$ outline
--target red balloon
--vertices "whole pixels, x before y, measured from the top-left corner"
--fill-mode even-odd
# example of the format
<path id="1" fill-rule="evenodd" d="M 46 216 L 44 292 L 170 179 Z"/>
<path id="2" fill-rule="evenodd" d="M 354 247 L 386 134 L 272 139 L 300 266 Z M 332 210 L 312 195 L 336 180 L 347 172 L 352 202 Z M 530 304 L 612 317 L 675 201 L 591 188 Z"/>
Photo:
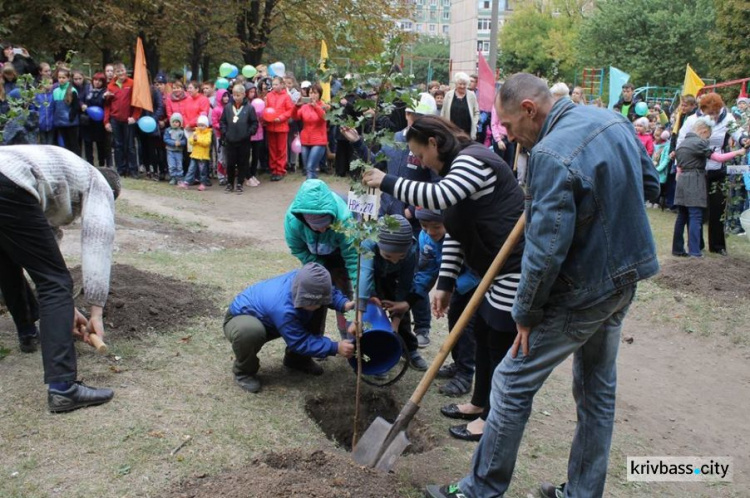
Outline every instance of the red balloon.
<path id="1" fill-rule="evenodd" d="M 271 122 L 275 120 L 278 116 L 277 112 L 274 108 L 270 107 L 266 107 L 263 112 L 263 119 L 266 121 Z"/>

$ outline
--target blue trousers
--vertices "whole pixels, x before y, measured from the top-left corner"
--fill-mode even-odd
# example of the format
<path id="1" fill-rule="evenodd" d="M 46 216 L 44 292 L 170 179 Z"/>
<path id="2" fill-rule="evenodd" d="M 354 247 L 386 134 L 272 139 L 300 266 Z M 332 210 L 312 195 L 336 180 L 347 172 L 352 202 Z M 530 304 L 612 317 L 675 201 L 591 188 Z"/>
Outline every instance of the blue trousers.
<path id="1" fill-rule="evenodd" d="M 700 246 L 702 234 L 702 218 L 704 208 L 698 207 L 692 207 L 678 206 L 678 211 L 673 234 L 672 254 L 681 254 L 685 253 L 684 242 L 684 231 L 686 224 L 688 228 L 688 254 L 691 256 L 701 256 L 701 250 Z"/>

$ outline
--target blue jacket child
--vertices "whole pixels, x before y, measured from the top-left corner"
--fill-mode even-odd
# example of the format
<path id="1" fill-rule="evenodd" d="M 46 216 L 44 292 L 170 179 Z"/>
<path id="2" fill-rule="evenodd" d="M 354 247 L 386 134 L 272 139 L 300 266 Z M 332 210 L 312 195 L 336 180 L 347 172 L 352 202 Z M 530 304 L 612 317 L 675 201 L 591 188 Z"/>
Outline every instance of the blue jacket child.
<path id="1" fill-rule="evenodd" d="M 285 367 L 316 375 L 322 374 L 323 370 L 311 357 L 321 358 L 338 354 L 347 358 L 353 356 L 354 346 L 350 341 L 336 342 L 320 334 L 320 319 L 325 316 L 323 307 L 327 306 L 339 311 L 344 312 L 354 308 L 354 302 L 349 301 L 339 290 L 332 286 L 330 273 L 319 263 L 308 263 L 301 268 L 258 283 L 247 288 L 238 295 L 231 304 L 225 317 L 224 334 L 231 343 L 236 358 L 233 369 L 237 383 L 248 392 L 257 392 L 260 388 L 260 381 L 255 377 L 260 365 L 257 354 L 266 342 L 282 337 L 286 344 Z"/>

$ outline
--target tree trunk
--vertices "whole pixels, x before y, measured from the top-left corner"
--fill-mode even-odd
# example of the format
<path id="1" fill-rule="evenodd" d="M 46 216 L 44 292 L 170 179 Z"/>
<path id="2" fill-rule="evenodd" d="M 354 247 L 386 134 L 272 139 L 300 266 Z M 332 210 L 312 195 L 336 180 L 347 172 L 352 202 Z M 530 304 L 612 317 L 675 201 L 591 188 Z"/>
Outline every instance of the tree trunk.
<path id="1" fill-rule="evenodd" d="M 192 39 L 190 55 L 189 56 L 190 69 L 192 73 L 191 79 L 197 79 L 202 58 L 203 58 L 203 53 L 205 46 L 203 42 L 203 31 L 195 31 Z"/>
<path id="2" fill-rule="evenodd" d="M 102 68 L 113 61 L 112 49 L 110 48 L 102 48 L 101 51 L 101 62 L 102 60 L 101 66 Z"/>
<path id="3" fill-rule="evenodd" d="M 252 0 L 248 3 L 243 3 L 238 16 L 237 23 L 237 36 L 241 42 L 241 46 L 243 57 L 245 64 L 257 65 L 262 62 L 263 53 L 271 33 L 271 19 L 275 8 L 278 4 L 278 0 L 266 0 L 261 7 L 261 0 Z"/>
<path id="4" fill-rule="evenodd" d="M 212 79 L 211 76 L 210 67 L 211 57 L 208 55 L 204 55 L 202 59 L 201 67 L 202 71 L 203 81 L 207 81 Z"/>

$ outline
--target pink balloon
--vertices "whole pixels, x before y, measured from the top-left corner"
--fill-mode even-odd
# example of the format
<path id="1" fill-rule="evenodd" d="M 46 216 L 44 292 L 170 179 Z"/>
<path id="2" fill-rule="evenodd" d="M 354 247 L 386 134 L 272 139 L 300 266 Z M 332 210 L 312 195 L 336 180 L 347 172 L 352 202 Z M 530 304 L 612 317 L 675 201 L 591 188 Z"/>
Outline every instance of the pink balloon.
<path id="1" fill-rule="evenodd" d="M 273 121 L 278 117 L 277 112 L 274 108 L 268 107 L 266 107 L 263 112 L 263 119 L 268 122 L 272 122 Z"/>
<path id="2" fill-rule="evenodd" d="M 255 98 L 251 103 L 252 106 L 256 112 L 257 115 L 261 115 L 265 108 L 265 103 L 262 99 L 258 98 Z"/>
<path id="3" fill-rule="evenodd" d="M 302 147 L 301 140 L 299 135 L 297 135 L 291 144 L 291 149 L 294 153 L 298 154 L 302 152 Z"/>

